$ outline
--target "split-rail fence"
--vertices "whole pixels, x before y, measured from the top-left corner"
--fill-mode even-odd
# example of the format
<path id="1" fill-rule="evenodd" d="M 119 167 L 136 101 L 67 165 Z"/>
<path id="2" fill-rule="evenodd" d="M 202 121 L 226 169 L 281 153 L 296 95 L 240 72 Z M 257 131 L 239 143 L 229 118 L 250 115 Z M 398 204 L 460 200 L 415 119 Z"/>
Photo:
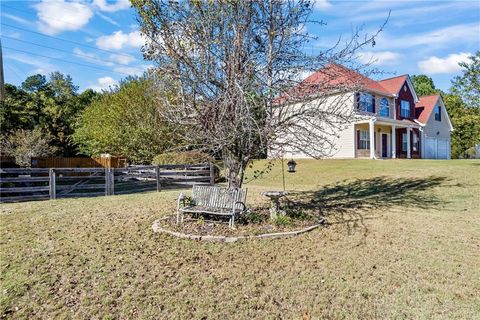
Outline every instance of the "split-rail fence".
<path id="1" fill-rule="evenodd" d="M 77 197 L 107 196 L 148 191 L 160 191 L 164 189 L 181 188 L 189 187 L 195 184 L 202 185 L 214 185 L 215 173 L 213 164 L 209 163 L 200 163 L 202 164 L 183 165 L 133 166 L 125 168 L 0 168 L 0 202 L 10 202 Z"/>

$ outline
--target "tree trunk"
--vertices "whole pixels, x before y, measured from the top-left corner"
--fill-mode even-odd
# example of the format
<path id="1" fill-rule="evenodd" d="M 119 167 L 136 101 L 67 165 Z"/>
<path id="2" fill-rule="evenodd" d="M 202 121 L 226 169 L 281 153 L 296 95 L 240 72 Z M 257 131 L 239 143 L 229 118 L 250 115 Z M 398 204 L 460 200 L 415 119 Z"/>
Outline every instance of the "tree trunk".
<path id="1" fill-rule="evenodd" d="M 223 154 L 224 162 L 225 166 L 227 170 L 227 174 L 228 188 L 230 189 L 241 188 L 242 185 L 244 172 L 245 168 L 244 161 L 229 151 L 224 150 Z"/>

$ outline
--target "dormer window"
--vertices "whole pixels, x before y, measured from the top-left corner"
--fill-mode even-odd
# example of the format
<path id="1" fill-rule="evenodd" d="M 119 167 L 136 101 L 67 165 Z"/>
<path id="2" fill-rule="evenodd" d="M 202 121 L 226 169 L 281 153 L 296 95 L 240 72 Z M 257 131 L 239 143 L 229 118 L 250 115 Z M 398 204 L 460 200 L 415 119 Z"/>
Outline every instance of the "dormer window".
<path id="1" fill-rule="evenodd" d="M 383 117 L 389 117 L 389 104 L 388 99 L 384 98 L 383 97 L 380 101 L 380 106 L 379 115 Z"/>
<path id="2" fill-rule="evenodd" d="M 435 118 L 436 121 L 441 121 L 441 108 L 440 106 L 436 106 L 434 110 Z"/>
<path id="3" fill-rule="evenodd" d="M 374 98 L 372 94 L 364 93 L 360 93 L 358 107 L 359 111 L 374 113 L 375 112 L 374 107 Z"/>

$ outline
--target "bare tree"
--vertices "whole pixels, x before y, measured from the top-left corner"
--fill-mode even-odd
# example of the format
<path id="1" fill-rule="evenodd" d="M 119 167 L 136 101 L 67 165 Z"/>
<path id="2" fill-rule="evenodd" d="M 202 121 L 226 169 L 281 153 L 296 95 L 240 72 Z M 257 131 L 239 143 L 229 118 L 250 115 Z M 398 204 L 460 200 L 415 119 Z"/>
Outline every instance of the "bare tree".
<path id="1" fill-rule="evenodd" d="M 191 148 L 217 151 L 222 154 L 227 170 L 229 187 L 241 187 L 245 169 L 251 160 L 267 148 L 273 153 L 279 154 L 286 149 L 299 150 L 312 157 L 323 157 L 328 155 L 334 137 L 348 122 L 352 114 L 343 108 L 348 95 L 341 94 L 359 90 L 369 79 L 355 76 L 343 82 L 336 81 L 339 68 L 323 68 L 339 64 L 346 65 L 359 72 L 364 67 L 355 63 L 355 54 L 359 48 L 371 44 L 383 27 L 376 34 L 361 36 L 357 30 L 346 44 L 339 41 L 331 49 L 319 51 L 312 56 L 305 47 L 317 38 L 308 33 L 305 26 L 324 22 L 311 19 L 313 2 L 305 0 L 232 1 L 187 1 L 133 0 L 142 32 L 148 38 L 143 50 L 145 58 L 156 62 L 158 71 L 166 81 L 159 82 L 156 92 L 168 107 L 165 116 L 172 122 L 185 128 L 185 139 Z M 324 79 L 319 83 L 300 82 L 303 74 L 321 69 Z M 164 99 L 161 93 L 173 89 L 178 91 L 178 99 L 173 103 Z"/>

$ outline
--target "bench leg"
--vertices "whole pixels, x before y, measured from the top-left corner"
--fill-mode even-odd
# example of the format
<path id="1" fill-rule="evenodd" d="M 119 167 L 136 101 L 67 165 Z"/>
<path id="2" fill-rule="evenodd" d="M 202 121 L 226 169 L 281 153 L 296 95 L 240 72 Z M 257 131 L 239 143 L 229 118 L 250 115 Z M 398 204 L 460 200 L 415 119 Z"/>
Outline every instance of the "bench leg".
<path id="1" fill-rule="evenodd" d="M 183 213 L 179 210 L 177 210 L 177 220 L 176 218 L 177 225 L 183 223 Z"/>
<path id="2" fill-rule="evenodd" d="M 235 217 L 236 216 L 232 215 L 229 221 L 229 228 L 233 229 L 234 227 L 234 223 Z"/>

